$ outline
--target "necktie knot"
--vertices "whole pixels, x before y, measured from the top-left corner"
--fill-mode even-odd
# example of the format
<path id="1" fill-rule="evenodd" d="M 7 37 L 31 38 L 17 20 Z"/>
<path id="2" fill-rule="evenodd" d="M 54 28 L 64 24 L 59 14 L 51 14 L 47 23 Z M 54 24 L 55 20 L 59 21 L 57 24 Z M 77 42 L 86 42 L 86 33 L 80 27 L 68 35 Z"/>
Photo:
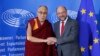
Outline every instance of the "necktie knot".
<path id="1" fill-rule="evenodd" d="M 64 21 L 61 22 L 64 23 Z"/>

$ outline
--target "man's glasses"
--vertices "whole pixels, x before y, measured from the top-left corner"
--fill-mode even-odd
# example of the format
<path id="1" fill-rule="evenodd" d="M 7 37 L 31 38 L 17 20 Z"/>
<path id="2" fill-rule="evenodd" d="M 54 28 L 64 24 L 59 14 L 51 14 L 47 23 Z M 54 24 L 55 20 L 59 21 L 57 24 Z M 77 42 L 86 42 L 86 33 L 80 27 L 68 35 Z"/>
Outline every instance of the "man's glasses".
<path id="1" fill-rule="evenodd" d="M 38 11 L 39 14 L 47 14 L 47 12 Z"/>
<path id="2" fill-rule="evenodd" d="M 56 13 L 58 14 L 65 14 L 67 12 L 65 11 L 61 12 Z"/>

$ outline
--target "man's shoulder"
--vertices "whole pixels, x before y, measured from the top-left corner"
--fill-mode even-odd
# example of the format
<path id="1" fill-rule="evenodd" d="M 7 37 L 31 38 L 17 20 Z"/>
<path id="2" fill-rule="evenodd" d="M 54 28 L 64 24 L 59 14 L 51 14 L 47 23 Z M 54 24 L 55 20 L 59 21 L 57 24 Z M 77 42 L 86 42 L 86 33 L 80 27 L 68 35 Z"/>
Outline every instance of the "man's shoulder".
<path id="1" fill-rule="evenodd" d="M 32 21 L 37 20 L 35 18 L 31 18 L 27 21 L 30 22 L 34 22 Z"/>
<path id="2" fill-rule="evenodd" d="M 76 19 L 68 18 L 68 19 L 70 23 L 70 24 L 74 25 L 78 24 L 77 20 Z"/>
<path id="3" fill-rule="evenodd" d="M 73 19 L 69 17 L 68 20 L 71 22 L 77 22 L 77 20 L 75 19 Z"/>
<path id="4" fill-rule="evenodd" d="M 59 22 L 61 21 L 58 21 L 53 24 L 55 25 L 59 24 Z"/>

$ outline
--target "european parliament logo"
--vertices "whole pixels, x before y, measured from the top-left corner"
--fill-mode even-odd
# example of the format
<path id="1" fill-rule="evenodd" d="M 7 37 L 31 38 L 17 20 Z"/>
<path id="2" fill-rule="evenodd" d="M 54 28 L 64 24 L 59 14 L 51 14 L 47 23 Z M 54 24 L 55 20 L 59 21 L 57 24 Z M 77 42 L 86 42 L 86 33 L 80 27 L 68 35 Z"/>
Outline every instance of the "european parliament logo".
<path id="1" fill-rule="evenodd" d="M 14 27 L 25 27 L 26 23 L 30 18 L 34 17 L 33 13 L 30 12 L 24 9 L 18 9 L 14 8 L 16 9 L 9 9 L 2 13 L 1 17 L 3 22 L 8 25 Z"/>

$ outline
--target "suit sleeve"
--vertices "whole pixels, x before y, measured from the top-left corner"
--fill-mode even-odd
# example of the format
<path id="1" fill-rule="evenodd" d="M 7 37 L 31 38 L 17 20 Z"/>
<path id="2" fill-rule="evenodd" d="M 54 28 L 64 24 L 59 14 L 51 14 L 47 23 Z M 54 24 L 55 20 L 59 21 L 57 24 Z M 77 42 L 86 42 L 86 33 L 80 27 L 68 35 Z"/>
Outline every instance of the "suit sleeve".
<path id="1" fill-rule="evenodd" d="M 78 37 L 78 25 L 76 21 L 74 21 L 70 23 L 72 24 L 68 35 L 57 39 L 57 44 L 61 44 L 73 42 L 79 39 L 77 39 Z"/>

